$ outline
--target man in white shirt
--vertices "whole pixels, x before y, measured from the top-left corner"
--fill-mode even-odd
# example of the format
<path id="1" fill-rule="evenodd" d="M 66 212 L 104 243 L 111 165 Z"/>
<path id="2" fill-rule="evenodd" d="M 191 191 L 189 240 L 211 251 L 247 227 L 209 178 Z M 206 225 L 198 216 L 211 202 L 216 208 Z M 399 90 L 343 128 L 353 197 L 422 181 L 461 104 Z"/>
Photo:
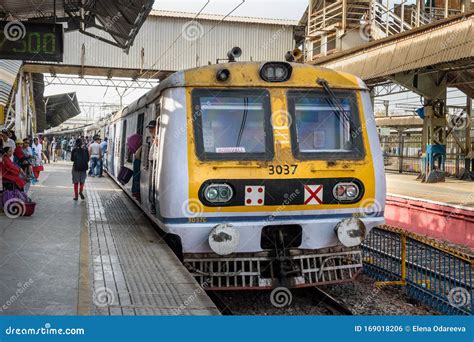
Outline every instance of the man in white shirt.
<path id="1" fill-rule="evenodd" d="M 98 173 L 97 168 L 102 158 L 102 149 L 100 145 L 100 140 L 101 140 L 99 136 L 95 136 L 94 138 L 94 142 L 89 146 L 89 154 L 91 162 L 91 166 L 89 172 L 89 176 L 93 177 L 98 176 Z"/>
<path id="2" fill-rule="evenodd" d="M 14 151 L 16 147 L 16 144 L 14 140 L 10 138 L 8 133 L 9 133 L 7 129 L 3 129 L 1 133 L 1 137 L 3 145 L 3 147 L 9 147 Z M 13 162 L 13 155 L 10 157 Z"/>
<path id="3" fill-rule="evenodd" d="M 35 160 L 35 164 L 36 166 L 41 165 L 42 161 L 42 145 L 39 141 L 38 138 L 34 138 L 33 142 L 32 147 L 34 154 Z"/>

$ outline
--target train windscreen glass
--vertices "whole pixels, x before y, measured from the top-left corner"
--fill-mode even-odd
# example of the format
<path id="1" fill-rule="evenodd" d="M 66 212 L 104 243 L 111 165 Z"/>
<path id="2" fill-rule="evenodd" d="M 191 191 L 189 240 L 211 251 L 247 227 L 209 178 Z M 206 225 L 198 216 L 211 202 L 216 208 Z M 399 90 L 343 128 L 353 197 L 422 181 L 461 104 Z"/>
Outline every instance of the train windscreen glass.
<path id="1" fill-rule="evenodd" d="M 273 154 L 273 146 L 269 132 L 270 118 L 270 108 L 268 91 L 260 90 L 223 90 L 195 89 L 193 93 L 193 102 L 196 145 L 198 156 L 202 159 L 263 159 L 270 158 Z"/>
<path id="2" fill-rule="evenodd" d="M 293 151 L 296 157 L 304 159 L 359 159 L 363 157 L 364 153 L 362 136 L 355 92 L 351 91 L 335 91 L 332 100 L 324 91 L 289 91 L 288 96 L 288 106 L 292 121 L 291 127 Z"/>

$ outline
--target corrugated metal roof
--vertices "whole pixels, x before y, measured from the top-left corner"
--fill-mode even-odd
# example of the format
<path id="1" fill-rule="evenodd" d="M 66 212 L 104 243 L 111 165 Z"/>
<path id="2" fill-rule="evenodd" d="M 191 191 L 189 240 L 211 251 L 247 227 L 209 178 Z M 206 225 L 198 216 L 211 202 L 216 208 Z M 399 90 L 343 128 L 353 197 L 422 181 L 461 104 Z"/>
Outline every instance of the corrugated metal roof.
<path id="1" fill-rule="evenodd" d="M 0 60 L 0 105 L 5 106 L 7 105 L 8 100 L 12 87 L 14 83 L 19 70 L 22 64 L 22 61 L 12 60 Z"/>
<path id="2" fill-rule="evenodd" d="M 470 12 L 463 15 L 457 16 L 386 38 L 315 60 L 311 64 L 330 68 L 351 73 L 365 80 L 378 79 L 401 72 L 423 67 L 462 60 L 474 57 L 474 31 L 473 26 L 474 12 Z"/>
<path id="3" fill-rule="evenodd" d="M 251 17 L 243 16 L 227 16 L 224 21 L 229 22 L 253 23 L 262 24 L 271 24 L 280 25 L 297 26 L 299 21 L 295 20 L 277 19 L 269 18 Z M 180 18 L 193 19 L 196 17 L 196 13 L 174 11 L 156 10 L 152 10 L 150 14 L 151 16 Z M 224 17 L 223 15 L 202 13 L 195 19 L 198 21 L 203 20 L 220 21 Z"/>
<path id="4" fill-rule="evenodd" d="M 284 60 L 285 53 L 294 48 L 293 33 L 293 26 L 268 24 L 262 23 L 225 21 L 216 26 L 217 22 L 209 20 L 201 20 L 189 30 L 189 36 L 183 33 L 190 21 L 187 17 L 179 17 L 150 15 L 142 27 L 135 40 L 127 56 L 121 49 L 101 42 L 75 32 L 65 33 L 64 57 L 62 63 L 44 63 L 44 72 L 55 70 L 59 73 L 65 73 L 76 72 L 77 66 L 81 66 L 81 45 L 85 46 L 84 64 L 86 73 L 88 66 L 96 68 L 111 69 L 127 69 L 133 71 L 137 77 L 147 70 L 153 70 L 152 74 L 158 70 L 165 71 L 172 71 L 181 70 L 216 62 L 216 58 L 225 58 L 228 50 L 235 46 L 241 47 L 243 51 L 240 61 Z M 54 69 L 58 66 L 65 66 L 62 70 Z M 72 65 L 76 68 L 66 68 Z"/>

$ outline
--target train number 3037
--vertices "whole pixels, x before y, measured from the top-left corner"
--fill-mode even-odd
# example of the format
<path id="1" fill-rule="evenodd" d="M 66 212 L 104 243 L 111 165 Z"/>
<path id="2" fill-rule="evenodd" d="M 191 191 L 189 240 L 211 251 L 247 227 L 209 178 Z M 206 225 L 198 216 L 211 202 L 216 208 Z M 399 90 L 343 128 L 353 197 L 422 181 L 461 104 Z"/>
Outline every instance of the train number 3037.
<path id="1" fill-rule="evenodd" d="M 268 168 L 269 175 L 279 174 L 277 175 L 285 174 L 283 175 L 295 174 L 295 173 L 297 169 L 298 165 L 294 164 L 288 165 L 289 164 L 286 164 L 282 165 L 270 165 Z"/>

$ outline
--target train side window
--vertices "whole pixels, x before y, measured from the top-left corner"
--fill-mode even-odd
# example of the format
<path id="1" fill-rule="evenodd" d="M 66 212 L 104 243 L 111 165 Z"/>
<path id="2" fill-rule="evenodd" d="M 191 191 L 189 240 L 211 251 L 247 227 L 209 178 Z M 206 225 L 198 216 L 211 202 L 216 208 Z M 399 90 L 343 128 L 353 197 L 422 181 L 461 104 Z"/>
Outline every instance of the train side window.
<path id="1" fill-rule="evenodd" d="M 144 128 L 144 113 L 138 114 L 137 125 L 136 133 L 143 136 Z"/>
<path id="2" fill-rule="evenodd" d="M 121 141 L 121 157 L 120 155 L 121 166 L 123 166 L 125 161 L 125 155 L 127 151 L 126 145 L 127 129 L 127 120 L 124 120 L 123 125 Z"/>

